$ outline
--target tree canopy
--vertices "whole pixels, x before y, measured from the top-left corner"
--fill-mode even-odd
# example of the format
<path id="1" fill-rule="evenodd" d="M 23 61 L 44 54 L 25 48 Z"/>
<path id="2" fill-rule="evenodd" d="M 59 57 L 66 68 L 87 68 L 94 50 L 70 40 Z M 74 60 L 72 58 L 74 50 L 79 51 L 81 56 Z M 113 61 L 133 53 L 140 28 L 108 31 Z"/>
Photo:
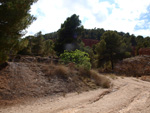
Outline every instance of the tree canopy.
<path id="1" fill-rule="evenodd" d="M 30 11 L 31 5 L 37 1 L 38 0 L 1 0 L 0 3 L 0 51 L 0 63 L 2 63 L 6 61 L 11 51 L 16 45 L 17 44 L 19 39 L 25 34 L 25 29 L 36 19 L 29 13 Z"/>
<path id="2" fill-rule="evenodd" d="M 123 44 L 124 44 L 122 39 L 123 39 L 122 37 L 115 32 L 111 31 L 108 31 L 104 33 L 101 38 L 101 41 L 97 44 L 96 51 L 98 55 L 98 65 L 101 65 L 105 63 L 106 62 L 110 61 L 111 63 L 112 70 L 114 67 L 114 63 L 115 61 L 123 58 L 124 57 L 126 57 L 126 52 L 128 51 L 125 49 L 121 49 L 125 47 Z"/>
<path id="3" fill-rule="evenodd" d="M 28 55 L 41 56 L 51 56 L 49 55 L 55 56 L 55 51 L 53 50 L 54 46 L 54 42 L 50 39 L 45 39 L 43 36 L 41 31 L 37 33 L 33 36 L 28 36 L 24 38 L 24 39 L 28 41 L 28 42 L 27 46 L 20 51 L 19 52 L 18 54 L 24 55 Z"/>
<path id="4" fill-rule="evenodd" d="M 73 50 L 77 49 L 76 44 L 77 38 L 80 32 L 83 27 L 81 25 L 81 21 L 79 20 L 79 16 L 78 16 L 75 14 L 71 15 L 73 16 L 67 18 L 64 22 L 65 23 L 61 24 L 61 28 L 58 31 L 58 39 L 56 40 L 55 49 L 56 50 L 58 54 L 60 54 L 64 52 L 64 50 L 67 50 L 71 48 L 71 50 Z"/>

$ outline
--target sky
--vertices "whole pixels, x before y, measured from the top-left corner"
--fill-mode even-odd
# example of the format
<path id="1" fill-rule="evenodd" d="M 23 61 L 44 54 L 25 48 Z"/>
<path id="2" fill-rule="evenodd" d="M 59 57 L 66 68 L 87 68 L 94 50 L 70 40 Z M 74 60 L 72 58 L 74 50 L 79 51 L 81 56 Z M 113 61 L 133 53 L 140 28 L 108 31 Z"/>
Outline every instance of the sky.
<path id="1" fill-rule="evenodd" d="M 61 24 L 65 21 L 67 17 L 69 17 L 74 14 L 79 15 L 79 19 L 82 21 L 82 25 L 87 29 L 99 28 L 103 28 L 106 30 L 115 30 L 119 32 L 123 32 L 127 33 L 128 32 L 137 36 L 141 35 L 145 37 L 150 35 L 150 0 L 38 0 L 38 2 L 34 4 L 31 8 L 31 9 L 30 13 L 36 17 L 37 17 L 37 20 L 33 22 L 27 30 L 28 33 L 25 35 L 33 35 L 40 31 L 44 34 L 54 32 L 60 29 Z"/>

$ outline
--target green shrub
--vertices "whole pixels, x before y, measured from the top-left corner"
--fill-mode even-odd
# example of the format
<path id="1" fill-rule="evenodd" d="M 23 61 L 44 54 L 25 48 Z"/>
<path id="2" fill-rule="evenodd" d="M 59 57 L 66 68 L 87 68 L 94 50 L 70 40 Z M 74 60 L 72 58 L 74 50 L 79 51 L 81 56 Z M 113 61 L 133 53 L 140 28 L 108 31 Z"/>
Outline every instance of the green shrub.
<path id="1" fill-rule="evenodd" d="M 4 53 L 6 52 L 0 51 L 0 64 L 2 64 L 6 61 L 8 60 L 8 56 Z"/>
<path id="2" fill-rule="evenodd" d="M 60 57 L 65 64 L 72 62 L 76 64 L 78 67 L 82 67 L 87 69 L 91 69 L 91 65 L 89 55 L 88 53 L 81 51 L 76 49 L 75 51 L 66 51 L 65 49 L 64 53 L 60 55 Z"/>

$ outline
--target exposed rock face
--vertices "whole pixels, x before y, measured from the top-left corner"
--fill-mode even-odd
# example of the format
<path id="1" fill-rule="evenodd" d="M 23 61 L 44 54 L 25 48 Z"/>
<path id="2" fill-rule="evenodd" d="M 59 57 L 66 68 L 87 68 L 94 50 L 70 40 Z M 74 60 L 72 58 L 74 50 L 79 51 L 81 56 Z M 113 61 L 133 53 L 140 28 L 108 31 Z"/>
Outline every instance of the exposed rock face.
<path id="1" fill-rule="evenodd" d="M 145 55 L 143 56 L 138 56 L 130 58 L 125 59 L 117 64 L 115 67 L 115 72 L 119 73 L 120 74 L 125 74 L 129 76 L 137 76 L 146 75 L 150 75 L 150 56 L 146 55 L 148 56 Z"/>
<path id="2" fill-rule="evenodd" d="M 92 45 L 96 44 L 100 41 L 99 40 L 89 39 L 82 39 L 82 40 L 86 47 L 87 46 L 92 47 Z"/>
<path id="3" fill-rule="evenodd" d="M 150 48 L 142 48 L 140 49 L 139 50 L 139 55 L 150 55 Z"/>

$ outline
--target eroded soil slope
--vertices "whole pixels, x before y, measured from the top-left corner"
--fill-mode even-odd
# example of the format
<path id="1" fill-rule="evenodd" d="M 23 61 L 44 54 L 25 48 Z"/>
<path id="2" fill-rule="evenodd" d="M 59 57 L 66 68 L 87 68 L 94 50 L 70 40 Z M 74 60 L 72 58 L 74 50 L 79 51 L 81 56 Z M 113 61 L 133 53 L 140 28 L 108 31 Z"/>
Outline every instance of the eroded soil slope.
<path id="1" fill-rule="evenodd" d="M 8 104 L 12 102 L 13 104 L 13 100 L 24 99 L 28 97 L 39 97 L 51 95 L 55 95 L 59 94 L 64 95 L 67 93 L 72 92 L 79 92 L 88 90 L 99 87 L 94 83 L 95 82 L 90 80 L 86 80 L 86 77 L 84 78 L 78 75 L 78 71 L 74 70 L 68 70 L 67 66 L 63 72 L 56 73 L 54 77 L 52 73 L 55 68 L 56 70 L 57 65 L 52 65 L 41 63 L 35 63 L 29 62 L 31 63 L 23 62 L 8 62 L 8 67 L 7 65 L 4 69 L 0 70 L 0 104 L 3 105 Z M 66 77 L 61 75 L 61 73 L 68 73 L 68 71 L 71 71 Z"/>

